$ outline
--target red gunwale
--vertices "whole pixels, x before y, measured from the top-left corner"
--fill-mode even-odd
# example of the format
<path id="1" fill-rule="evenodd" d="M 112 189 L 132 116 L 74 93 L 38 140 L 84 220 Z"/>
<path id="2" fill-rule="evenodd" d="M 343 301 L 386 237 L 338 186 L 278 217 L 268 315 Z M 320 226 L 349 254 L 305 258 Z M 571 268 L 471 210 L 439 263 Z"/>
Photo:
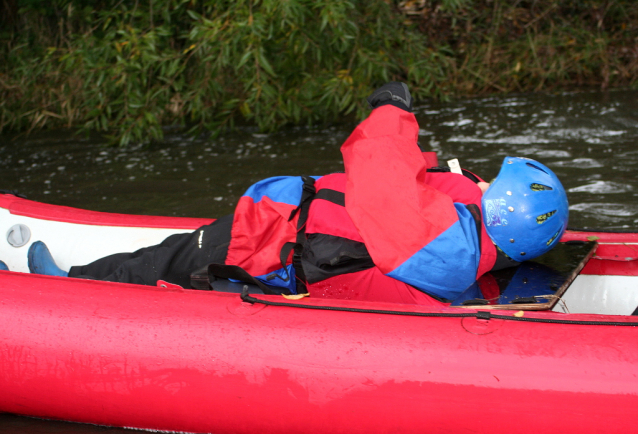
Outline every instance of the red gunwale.
<path id="1" fill-rule="evenodd" d="M 92 211 L 57 205 L 45 204 L 5 194 L 0 196 L 0 207 L 8 209 L 11 214 L 45 220 L 79 224 L 102 226 L 165 228 L 180 229 L 196 229 L 201 226 L 211 223 L 215 219 L 199 218 L 133 215 Z"/>

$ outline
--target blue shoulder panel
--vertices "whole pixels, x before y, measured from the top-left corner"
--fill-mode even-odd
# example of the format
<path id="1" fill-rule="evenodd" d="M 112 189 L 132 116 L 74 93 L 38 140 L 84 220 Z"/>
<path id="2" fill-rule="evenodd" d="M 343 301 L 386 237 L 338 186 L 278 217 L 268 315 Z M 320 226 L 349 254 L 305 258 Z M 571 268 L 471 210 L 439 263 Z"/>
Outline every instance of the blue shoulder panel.
<path id="1" fill-rule="evenodd" d="M 274 201 L 291 205 L 298 206 L 301 200 L 303 181 L 300 176 L 280 176 L 265 179 L 254 184 L 245 192 L 243 196 L 248 196 L 252 198 L 255 203 L 262 201 L 263 197 L 267 197 Z M 316 180 L 321 177 L 313 176 Z"/>
<path id="2" fill-rule="evenodd" d="M 409 284 L 424 292 L 450 300 L 454 299 L 475 281 L 480 258 L 480 247 L 474 219 L 464 204 L 455 203 L 454 205 L 460 219 L 444 232 L 394 270 L 388 274 L 388 276 Z"/>

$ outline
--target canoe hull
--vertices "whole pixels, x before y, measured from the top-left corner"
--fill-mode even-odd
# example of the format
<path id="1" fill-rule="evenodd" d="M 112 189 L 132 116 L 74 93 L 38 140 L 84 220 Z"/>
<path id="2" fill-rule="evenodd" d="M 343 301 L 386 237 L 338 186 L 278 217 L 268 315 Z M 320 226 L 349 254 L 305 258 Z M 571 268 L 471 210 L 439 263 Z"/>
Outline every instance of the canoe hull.
<path id="1" fill-rule="evenodd" d="M 638 421 L 638 331 L 636 327 L 537 323 L 470 317 L 422 317 L 404 313 L 471 314 L 473 310 L 334 300 L 305 299 L 302 304 L 319 309 L 244 303 L 238 294 L 98 282 L 0 271 L 0 411 L 54 419 L 168 431 L 228 433 L 484 432 L 497 433 L 632 432 Z M 149 228 L 171 232 L 189 230 L 206 221 L 98 214 L 38 204 L 0 195 L 0 221 L 5 225 L 27 222 L 33 229 L 34 237 L 56 246 L 55 253 L 67 249 L 65 261 L 106 253 L 121 246 L 104 247 L 111 228 L 126 228 L 134 233 L 146 233 Z M 549 312 L 524 312 L 524 318 L 630 322 L 633 317 Z M 27 246 L 17 248 L 0 246 L 0 253 L 23 272 Z M 83 243 L 65 243 L 66 224 L 84 232 Z M 614 273 L 635 276 L 633 260 L 619 265 L 613 261 Z M 131 237 L 134 248 L 152 241 Z M 613 259 L 616 251 L 610 247 L 599 250 Z M 261 300 L 284 301 L 281 297 L 260 295 Z M 584 239 L 588 234 L 570 234 L 575 239 Z M 360 311 L 334 311 L 329 308 L 346 308 Z M 511 316 L 514 312 L 491 312 Z"/>
<path id="2" fill-rule="evenodd" d="M 0 409 L 7 412 L 106 425 L 193 432 L 458 432 L 463 430 L 501 432 L 626 432 L 635 426 L 638 401 L 636 386 L 638 351 L 635 347 L 636 331 L 631 327 L 537 324 L 469 318 L 433 318 L 307 310 L 291 307 L 252 305 L 240 301 L 237 295 L 198 291 L 180 291 L 96 282 L 80 285 L 70 279 L 31 276 L 2 272 L 1 304 L 3 320 L 0 326 L 1 347 Z"/>

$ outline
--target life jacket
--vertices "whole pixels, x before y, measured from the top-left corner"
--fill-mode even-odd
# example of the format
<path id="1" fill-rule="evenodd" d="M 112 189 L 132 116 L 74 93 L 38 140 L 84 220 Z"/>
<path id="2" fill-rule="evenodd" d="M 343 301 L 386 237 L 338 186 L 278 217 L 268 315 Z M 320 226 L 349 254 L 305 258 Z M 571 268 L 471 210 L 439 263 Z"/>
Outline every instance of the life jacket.
<path id="1" fill-rule="evenodd" d="M 289 177 L 270 178 L 253 185 L 241 199 L 237 207 L 226 264 L 240 267 L 263 284 L 283 288 L 291 294 L 308 291 L 314 297 L 355 299 L 420 304 L 439 304 L 448 300 L 427 289 L 420 289 L 382 273 L 375 265 L 345 206 L 346 174 L 338 173 L 315 178 Z M 485 233 L 480 214 L 480 192 L 473 179 L 432 168 L 427 179 L 430 185 L 448 195 L 472 212 L 477 237 L 480 233 L 481 257 L 476 277 L 489 270 L 494 262 L 494 247 Z"/>
<path id="2" fill-rule="evenodd" d="M 281 288 L 283 293 L 297 294 L 296 272 L 292 262 L 293 258 L 290 250 L 286 253 L 286 246 L 294 246 L 298 239 L 302 241 L 302 235 L 299 231 L 300 216 L 307 218 L 307 208 L 315 194 L 313 184 L 318 177 L 303 177 L 284 176 L 268 178 L 253 184 L 240 199 L 235 210 L 230 242 L 225 265 L 238 268 L 228 274 L 224 268 L 218 267 L 219 277 L 231 277 L 241 280 L 236 273 L 244 273 L 257 281 L 252 283 L 274 287 L 273 292 L 277 292 L 276 288 Z"/>
<path id="3" fill-rule="evenodd" d="M 309 214 L 305 227 L 306 243 L 304 247 L 301 263 L 310 295 L 316 297 L 368 300 L 417 304 L 439 304 L 448 300 L 424 289 L 419 289 L 384 274 L 377 268 L 369 254 L 363 241 L 345 208 L 345 174 L 332 174 L 323 177 L 315 183 L 317 193 L 309 209 Z M 427 178 L 430 185 L 451 196 L 453 200 L 466 206 L 474 219 L 476 235 L 480 239 L 481 251 L 481 259 L 475 275 L 476 280 L 494 265 L 495 249 L 485 231 L 480 212 L 480 191 L 475 183 L 479 178 L 468 172 L 466 177 L 440 169 L 431 169 Z"/>

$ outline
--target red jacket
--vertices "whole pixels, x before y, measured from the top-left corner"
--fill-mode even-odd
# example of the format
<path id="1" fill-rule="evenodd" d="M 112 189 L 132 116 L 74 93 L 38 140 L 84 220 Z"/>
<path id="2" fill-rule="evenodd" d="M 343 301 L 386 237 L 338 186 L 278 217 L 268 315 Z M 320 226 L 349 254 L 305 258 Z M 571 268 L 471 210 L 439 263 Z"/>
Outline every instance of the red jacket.
<path id="1" fill-rule="evenodd" d="M 481 190 L 466 176 L 450 173 L 428 172 L 428 165 L 417 145 L 418 125 L 413 115 L 392 106 L 384 106 L 377 109 L 355 129 L 342 148 L 346 173 L 324 176 L 316 181 L 317 196 L 311 204 L 305 229 L 307 239 L 303 257 L 311 296 L 372 300 L 423 304 L 440 303 L 434 299 L 452 299 L 495 264 L 496 250 L 484 230 L 480 216 Z M 283 269 L 279 256 L 283 244 L 296 240 L 298 214 L 290 221 L 290 216 L 301 200 L 303 181 L 296 177 L 278 177 L 265 180 L 253 185 L 240 200 L 236 209 L 231 241 L 226 263 L 239 266 L 268 284 L 291 285 L 291 280 L 285 281 L 294 271 L 290 265 Z M 332 190 L 333 196 L 346 195 L 342 205 L 320 197 L 321 190 Z"/>

